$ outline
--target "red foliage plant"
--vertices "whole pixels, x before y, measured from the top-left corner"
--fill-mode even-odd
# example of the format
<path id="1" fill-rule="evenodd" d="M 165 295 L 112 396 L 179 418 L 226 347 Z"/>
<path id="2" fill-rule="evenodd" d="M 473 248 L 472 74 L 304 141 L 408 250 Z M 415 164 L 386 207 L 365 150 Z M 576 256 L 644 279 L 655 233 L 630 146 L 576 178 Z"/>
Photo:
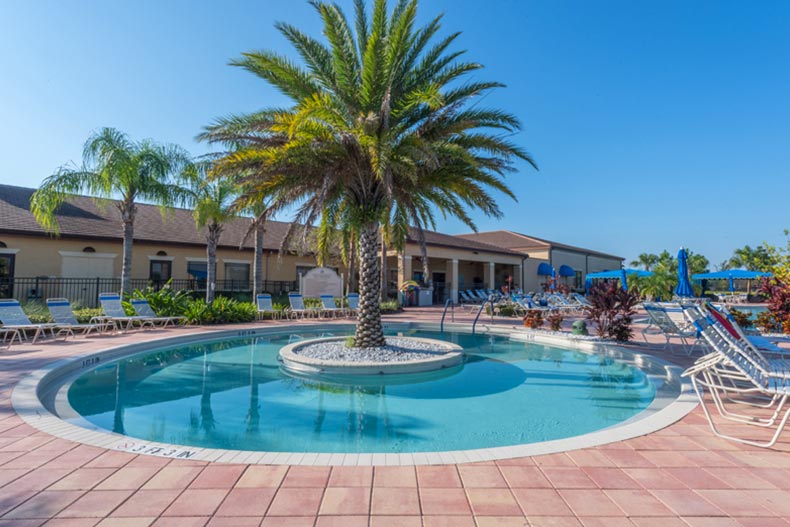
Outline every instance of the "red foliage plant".
<path id="1" fill-rule="evenodd" d="M 761 284 L 759 292 L 768 299 L 768 309 L 771 314 L 784 333 L 790 333 L 790 284 L 777 277 L 771 278 L 763 278 Z"/>
<path id="2" fill-rule="evenodd" d="M 627 291 L 623 291 L 617 280 L 612 280 L 598 283 L 592 286 L 587 297 L 592 305 L 586 308 L 587 314 L 587 319 L 595 323 L 597 335 L 603 338 L 612 338 L 618 341 L 625 342 L 631 339 L 633 335 L 632 322 L 640 297 L 637 289 L 633 287 Z"/>

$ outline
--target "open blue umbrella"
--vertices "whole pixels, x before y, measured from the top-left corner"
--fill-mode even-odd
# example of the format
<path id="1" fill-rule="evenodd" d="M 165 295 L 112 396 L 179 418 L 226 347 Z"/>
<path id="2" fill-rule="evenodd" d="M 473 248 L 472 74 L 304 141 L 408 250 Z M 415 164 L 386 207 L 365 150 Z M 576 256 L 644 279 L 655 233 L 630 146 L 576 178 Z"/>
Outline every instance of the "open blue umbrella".
<path id="1" fill-rule="evenodd" d="M 621 284 L 623 291 L 628 291 L 627 276 L 627 275 L 625 268 L 621 269 L 621 276 L 620 278 Z"/>
<path id="2" fill-rule="evenodd" d="M 675 295 L 682 297 L 693 297 L 694 293 L 690 282 L 687 255 L 686 251 L 681 247 L 677 257 L 678 261 L 678 283 L 674 291 Z"/>

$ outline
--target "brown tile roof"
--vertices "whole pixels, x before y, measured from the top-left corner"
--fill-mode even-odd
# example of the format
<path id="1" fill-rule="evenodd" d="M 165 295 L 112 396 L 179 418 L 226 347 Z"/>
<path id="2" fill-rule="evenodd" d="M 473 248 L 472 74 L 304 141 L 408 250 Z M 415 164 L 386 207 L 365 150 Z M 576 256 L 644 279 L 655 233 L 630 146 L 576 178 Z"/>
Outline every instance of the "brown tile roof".
<path id="1" fill-rule="evenodd" d="M 556 242 L 507 230 L 499 230 L 486 232 L 463 234 L 457 236 L 468 240 L 472 240 L 510 249 L 520 249 L 528 251 L 531 249 L 541 249 L 543 250 L 551 248 L 561 249 L 593 255 L 622 260 L 624 259 L 618 256 Z"/>
<path id="2" fill-rule="evenodd" d="M 109 200 L 101 207 L 92 198 L 84 196 L 74 196 L 61 207 L 57 214 L 61 237 L 96 238 L 111 240 L 122 240 L 122 231 L 114 200 Z M 164 218 L 159 207 L 138 203 L 135 224 L 135 241 L 185 245 L 205 245 L 203 234 L 197 230 L 191 209 L 171 209 Z M 46 232 L 36 221 L 30 211 L 30 199 L 35 189 L 0 184 L 0 234 L 8 233 L 46 236 Z M 482 242 L 425 230 L 427 245 L 502 254 L 521 255 L 516 252 Z M 237 248 L 249 227 L 249 218 L 238 218 L 226 224 L 221 240 L 221 247 Z M 264 249 L 277 252 L 290 224 L 284 222 L 268 221 L 266 227 L 266 233 L 264 237 Z M 415 228 L 410 230 L 409 241 L 415 242 L 419 239 Z M 244 248 L 253 249 L 253 240 L 250 236 L 245 243 Z"/>
<path id="3" fill-rule="evenodd" d="M 61 237 L 96 238 L 108 240 L 122 240 L 122 230 L 117 210 L 112 199 L 100 206 L 91 198 L 83 196 L 74 196 L 61 207 L 57 214 Z M 164 218 L 159 207 L 138 203 L 134 237 L 135 241 L 184 245 L 205 245 L 205 237 L 197 228 L 191 209 L 171 209 Z M 35 189 L 0 184 L 0 233 L 47 235 L 46 231 L 36 222 L 30 210 L 30 199 Z M 226 224 L 221 240 L 221 247 L 238 248 L 249 226 L 249 218 L 238 218 Z M 264 249 L 272 251 L 278 251 L 289 224 L 283 222 L 269 221 L 266 226 L 266 233 L 264 237 Z M 243 246 L 252 250 L 254 241 L 251 235 Z"/>
<path id="4" fill-rule="evenodd" d="M 437 246 L 472 251 L 484 252 L 510 255 L 523 257 L 523 254 L 509 249 L 505 247 L 494 245 L 481 240 L 476 240 L 458 236 L 439 233 L 434 231 L 424 230 L 425 241 L 428 246 Z M 416 228 L 411 227 L 407 241 L 413 243 L 419 243 L 419 236 Z"/>

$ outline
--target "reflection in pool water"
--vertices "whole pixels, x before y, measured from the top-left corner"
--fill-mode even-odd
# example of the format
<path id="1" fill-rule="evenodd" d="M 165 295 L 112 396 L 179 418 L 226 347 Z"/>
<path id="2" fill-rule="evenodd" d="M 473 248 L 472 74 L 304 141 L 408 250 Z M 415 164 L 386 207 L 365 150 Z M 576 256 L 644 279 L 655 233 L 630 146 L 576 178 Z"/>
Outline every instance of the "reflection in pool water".
<path id="1" fill-rule="evenodd" d="M 484 448 L 558 439 L 594 431 L 628 419 L 650 405 L 656 389 L 641 371 L 607 358 L 548 346 L 513 341 L 500 337 L 445 334 L 444 338 L 461 344 L 468 354 L 467 364 L 452 371 L 414 375 L 392 382 L 373 376 L 351 385 L 341 379 L 309 380 L 288 377 L 280 371 L 276 353 L 289 341 L 289 335 L 228 340 L 169 348 L 114 362 L 82 375 L 68 388 L 71 406 L 88 421 L 108 430 L 151 441 L 227 449 L 302 452 L 414 452 Z M 443 338 L 435 333 L 418 331 L 416 337 Z"/>

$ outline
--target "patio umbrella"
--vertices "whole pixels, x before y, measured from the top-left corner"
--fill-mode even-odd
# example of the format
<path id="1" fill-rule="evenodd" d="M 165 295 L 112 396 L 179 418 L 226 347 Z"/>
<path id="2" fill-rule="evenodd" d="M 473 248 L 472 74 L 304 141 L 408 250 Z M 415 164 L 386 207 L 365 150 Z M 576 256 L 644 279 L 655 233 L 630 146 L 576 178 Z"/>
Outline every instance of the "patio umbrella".
<path id="1" fill-rule="evenodd" d="M 732 292 L 734 292 L 735 291 L 734 280 L 733 276 L 731 274 L 728 278 L 729 291 Z"/>
<path id="2" fill-rule="evenodd" d="M 556 271 L 553 267 L 551 270 L 551 278 L 550 289 L 555 291 L 556 287 Z"/>
<path id="3" fill-rule="evenodd" d="M 624 291 L 628 291 L 627 276 L 627 275 L 625 268 L 621 269 L 621 277 L 620 277 L 622 289 Z"/>
<path id="4" fill-rule="evenodd" d="M 686 251 L 681 247 L 677 257 L 678 261 L 678 283 L 674 291 L 675 295 L 682 297 L 693 297 L 694 293 L 689 278 L 687 255 Z"/>

